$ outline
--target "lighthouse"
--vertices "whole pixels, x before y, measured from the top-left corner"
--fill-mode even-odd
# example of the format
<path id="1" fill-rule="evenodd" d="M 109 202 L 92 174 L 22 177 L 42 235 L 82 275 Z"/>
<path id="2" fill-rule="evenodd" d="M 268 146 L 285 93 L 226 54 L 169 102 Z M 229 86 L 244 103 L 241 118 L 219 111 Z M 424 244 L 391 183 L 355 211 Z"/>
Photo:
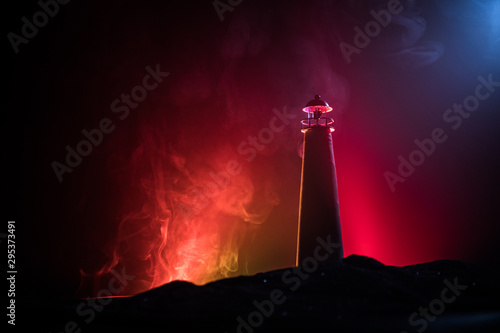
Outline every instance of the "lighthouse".
<path id="1" fill-rule="evenodd" d="M 329 254 L 328 260 L 339 260 L 343 258 L 342 240 L 335 163 L 332 140 L 333 126 L 333 119 L 327 116 L 333 109 L 317 94 L 302 110 L 307 113 L 307 118 L 301 120 L 301 130 L 304 134 L 301 180 L 297 248 L 296 265 L 299 266 L 306 258 L 315 256 L 318 245 L 326 240 L 337 245 L 333 253 Z"/>

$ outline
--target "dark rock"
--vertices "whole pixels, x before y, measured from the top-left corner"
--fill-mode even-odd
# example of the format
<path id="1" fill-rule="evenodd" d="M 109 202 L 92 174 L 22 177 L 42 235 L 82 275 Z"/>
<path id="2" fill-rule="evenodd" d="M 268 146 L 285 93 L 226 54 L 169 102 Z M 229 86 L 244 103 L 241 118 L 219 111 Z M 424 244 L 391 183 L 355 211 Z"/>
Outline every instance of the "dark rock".
<path id="1" fill-rule="evenodd" d="M 69 321 L 74 321 L 83 332 L 119 331 L 128 332 L 199 332 L 203 330 L 223 332 L 266 332 L 289 331 L 312 332 L 322 331 L 335 332 L 465 332 L 494 332 L 500 326 L 500 275 L 498 269 L 487 268 L 458 261 L 444 260 L 403 267 L 387 266 L 371 258 L 353 255 L 337 262 L 321 262 L 316 267 L 291 268 L 220 280 L 201 286 L 197 286 L 188 282 L 176 281 L 135 296 L 102 300 L 105 305 L 95 307 L 95 317 L 91 315 L 91 307 L 86 307 L 87 300 L 53 300 L 45 302 L 38 300 L 29 303 L 29 309 L 39 318 L 43 328 L 56 332 L 62 332 Z"/>

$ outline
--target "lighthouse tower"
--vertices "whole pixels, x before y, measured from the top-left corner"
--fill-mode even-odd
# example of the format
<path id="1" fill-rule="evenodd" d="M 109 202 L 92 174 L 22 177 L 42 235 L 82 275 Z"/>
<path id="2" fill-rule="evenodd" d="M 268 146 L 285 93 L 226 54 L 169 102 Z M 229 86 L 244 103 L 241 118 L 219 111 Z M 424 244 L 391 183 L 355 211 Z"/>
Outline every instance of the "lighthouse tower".
<path id="1" fill-rule="evenodd" d="M 332 141 L 333 119 L 326 116 L 333 109 L 317 94 L 302 110 L 307 113 L 307 118 L 301 121 L 301 130 L 304 134 L 302 169 L 301 179 L 297 251 L 296 263 L 298 267 L 306 257 L 314 257 L 315 250 L 321 242 L 327 241 L 338 245 L 328 258 L 330 260 L 338 260 L 343 258 L 342 240 L 341 233 L 335 164 Z"/>

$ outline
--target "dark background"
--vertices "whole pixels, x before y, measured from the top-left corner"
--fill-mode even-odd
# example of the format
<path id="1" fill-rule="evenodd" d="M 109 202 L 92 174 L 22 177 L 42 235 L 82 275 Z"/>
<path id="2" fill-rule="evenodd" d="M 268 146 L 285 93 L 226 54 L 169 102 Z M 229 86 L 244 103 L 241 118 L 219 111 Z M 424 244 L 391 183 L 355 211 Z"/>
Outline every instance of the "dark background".
<path id="1" fill-rule="evenodd" d="M 500 1 L 402 1 L 404 11 L 347 64 L 338 46 L 341 41 L 352 44 L 355 26 L 363 27 L 371 19 L 370 10 L 385 9 L 386 1 L 244 1 L 220 20 L 211 1 L 170 2 L 158 1 L 73 1 L 59 7 L 59 11 L 16 55 L 6 37 L 4 64 L 7 71 L 7 102 L 4 111 L 5 220 L 17 220 L 17 261 L 21 290 L 27 294 L 60 297 L 92 294 L 91 282 L 81 278 L 81 271 L 93 277 L 102 267 L 124 267 L 139 278 L 130 293 L 148 289 L 160 254 L 167 264 L 162 281 L 169 282 L 178 251 L 197 257 L 219 258 L 226 248 L 238 254 L 238 266 L 233 272 L 219 269 L 214 277 L 250 274 L 294 265 L 301 163 L 299 122 L 302 106 L 318 92 L 331 104 L 336 125 L 334 138 L 345 254 L 364 254 L 390 265 L 405 265 L 445 258 L 498 265 L 500 137 L 500 87 L 455 131 L 441 119 L 445 110 L 474 92 L 480 75 L 500 82 Z M 51 167 L 53 161 L 64 163 L 66 145 L 73 147 L 83 138 L 81 130 L 96 128 L 102 118 L 110 118 L 116 127 L 60 184 Z M 398 183 L 392 193 L 383 175 L 387 171 L 396 173 L 399 155 L 406 157 L 416 148 L 413 140 L 428 138 L 435 127 L 443 128 L 448 137 L 404 183 Z M 192 191 L 210 182 L 210 172 L 219 172 L 230 159 L 241 164 L 243 172 L 231 180 L 231 185 L 196 215 L 183 220 L 179 203 L 192 204 Z M 110 109 L 111 102 L 143 81 L 146 66 L 156 67 L 171 74 L 123 121 Z M 250 162 L 237 150 L 240 144 L 269 125 L 274 110 L 285 108 L 296 117 Z M 21 32 L 23 15 L 29 18 L 41 8 L 34 0 L 6 4 L 4 35 Z M 167 220 L 171 236 L 159 255 L 160 233 Z M 193 282 L 207 281 L 196 274 Z M 112 266 L 113 253 L 120 257 Z"/>

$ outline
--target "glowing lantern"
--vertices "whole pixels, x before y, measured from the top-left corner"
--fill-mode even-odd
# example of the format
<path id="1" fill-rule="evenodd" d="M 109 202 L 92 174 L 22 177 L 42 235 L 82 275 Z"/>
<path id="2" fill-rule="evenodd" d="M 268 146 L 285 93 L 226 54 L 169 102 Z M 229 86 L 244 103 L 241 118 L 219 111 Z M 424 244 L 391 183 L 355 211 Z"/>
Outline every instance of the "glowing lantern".
<path id="1" fill-rule="evenodd" d="M 308 114 L 308 118 L 301 121 L 301 131 L 304 133 L 310 128 L 314 126 L 321 126 L 328 127 L 331 133 L 334 131 L 333 124 L 333 119 L 326 116 L 326 112 L 331 112 L 333 109 L 329 106 L 327 102 L 321 99 L 320 95 L 315 95 L 314 99 L 308 102 L 302 110 Z M 323 116 L 324 112 L 325 116 Z"/>

